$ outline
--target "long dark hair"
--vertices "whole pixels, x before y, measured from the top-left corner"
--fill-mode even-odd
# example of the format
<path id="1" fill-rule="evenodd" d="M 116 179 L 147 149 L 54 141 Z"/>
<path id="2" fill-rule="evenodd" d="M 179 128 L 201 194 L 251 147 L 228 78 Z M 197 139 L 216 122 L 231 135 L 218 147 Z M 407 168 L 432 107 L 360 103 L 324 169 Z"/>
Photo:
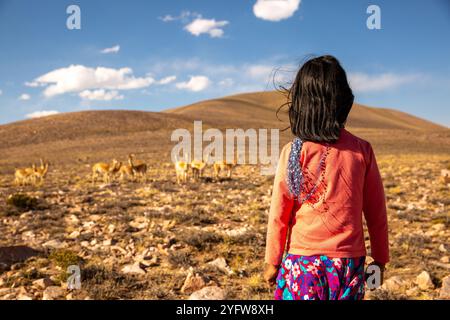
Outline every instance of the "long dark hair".
<path id="1" fill-rule="evenodd" d="M 326 55 L 310 59 L 304 63 L 298 72 L 290 89 L 287 89 L 288 99 L 290 127 L 293 135 L 298 137 L 304 141 L 323 142 L 334 143 L 339 139 L 340 131 L 344 126 L 353 104 L 354 98 L 352 91 L 348 83 L 346 74 L 339 62 L 334 56 Z"/>

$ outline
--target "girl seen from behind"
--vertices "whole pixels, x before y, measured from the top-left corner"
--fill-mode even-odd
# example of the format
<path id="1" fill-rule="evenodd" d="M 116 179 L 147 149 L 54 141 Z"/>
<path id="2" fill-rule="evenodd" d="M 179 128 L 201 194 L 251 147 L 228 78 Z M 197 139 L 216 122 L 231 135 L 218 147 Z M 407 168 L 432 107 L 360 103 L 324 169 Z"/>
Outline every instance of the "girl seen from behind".
<path id="1" fill-rule="evenodd" d="M 321 56 L 308 61 L 301 67 L 289 92 L 289 118 L 294 140 L 282 149 L 274 182 L 267 234 L 264 279 L 272 284 L 276 284 L 275 299 L 292 300 L 319 299 L 358 300 L 363 299 L 365 278 L 364 267 L 366 255 L 363 227 L 363 214 L 367 224 L 370 240 L 372 257 L 382 273 L 389 257 L 387 217 L 384 190 L 374 153 L 370 144 L 347 131 L 345 125 L 354 97 L 348 83 L 346 74 L 337 59 L 331 56 Z"/>

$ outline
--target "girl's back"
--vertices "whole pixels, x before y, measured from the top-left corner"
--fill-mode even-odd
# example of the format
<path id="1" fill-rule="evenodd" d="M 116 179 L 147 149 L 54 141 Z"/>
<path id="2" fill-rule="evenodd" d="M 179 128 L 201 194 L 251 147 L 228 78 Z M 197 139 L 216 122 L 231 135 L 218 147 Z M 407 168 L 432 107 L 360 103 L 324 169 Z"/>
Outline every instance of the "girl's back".
<path id="1" fill-rule="evenodd" d="M 265 279 L 272 283 L 277 278 L 276 298 L 285 299 L 361 299 L 364 295 L 364 264 L 366 253 L 363 226 L 363 213 L 367 223 L 371 246 L 370 251 L 376 265 L 383 271 L 389 257 L 388 230 L 384 190 L 377 164 L 371 145 L 344 129 L 354 98 L 344 70 L 333 56 L 322 56 L 308 61 L 300 69 L 292 86 L 288 92 L 290 125 L 295 139 L 283 148 L 274 181 L 268 224 L 265 259 L 266 263 Z"/>
<path id="2" fill-rule="evenodd" d="M 300 161 L 293 157 L 298 147 L 295 142 L 287 144 L 282 150 L 275 180 L 277 184 L 274 188 L 270 216 L 276 220 L 268 226 L 268 242 L 277 241 L 280 225 L 288 224 L 290 237 L 287 242 L 289 253 L 307 255 L 320 253 L 335 257 L 356 257 L 366 255 L 363 231 L 362 210 L 369 223 L 369 231 L 377 238 L 372 249 L 372 255 L 378 262 L 387 262 L 387 232 L 386 210 L 383 188 L 371 145 L 342 128 L 339 140 L 332 144 L 308 142 L 303 143 L 300 155 Z M 289 175 L 298 175 L 297 170 L 301 170 L 303 176 L 300 194 L 294 197 L 292 190 L 296 182 L 289 179 Z M 284 246 L 277 253 L 272 246 L 267 246 L 266 260 L 276 263 L 282 254 Z M 299 168 L 295 169 L 295 162 L 298 162 Z M 290 206 L 293 210 L 285 210 Z"/>

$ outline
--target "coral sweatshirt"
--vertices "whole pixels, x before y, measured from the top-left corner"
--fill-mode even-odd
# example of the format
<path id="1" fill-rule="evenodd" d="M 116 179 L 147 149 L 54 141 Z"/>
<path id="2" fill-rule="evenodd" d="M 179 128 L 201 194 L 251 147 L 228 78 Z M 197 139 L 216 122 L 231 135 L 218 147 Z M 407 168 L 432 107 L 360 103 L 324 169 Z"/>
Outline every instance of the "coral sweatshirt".
<path id="1" fill-rule="evenodd" d="M 288 173 L 288 163 L 292 142 L 283 147 L 275 176 L 268 224 L 265 261 L 270 264 L 280 265 L 285 249 L 288 253 L 307 256 L 314 255 L 326 255 L 333 258 L 358 257 L 366 255 L 363 227 L 363 213 L 366 221 L 370 238 L 371 255 L 374 260 L 380 263 L 389 262 L 388 228 L 384 189 L 374 153 L 369 143 L 342 129 L 338 142 L 329 145 L 325 161 L 320 164 L 328 147 L 324 143 L 304 142 L 300 158 L 304 179 L 301 196 L 303 203 L 294 198 L 289 191 L 287 179 Z"/>

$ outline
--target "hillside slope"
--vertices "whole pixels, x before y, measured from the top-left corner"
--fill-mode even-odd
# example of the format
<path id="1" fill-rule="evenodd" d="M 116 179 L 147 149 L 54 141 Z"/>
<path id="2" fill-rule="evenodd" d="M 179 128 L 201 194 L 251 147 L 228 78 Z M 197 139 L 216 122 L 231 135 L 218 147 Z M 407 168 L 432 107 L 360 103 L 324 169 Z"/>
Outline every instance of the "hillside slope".
<path id="1" fill-rule="evenodd" d="M 140 158 L 149 161 L 169 161 L 170 150 L 174 143 L 170 141 L 173 130 L 180 128 L 192 129 L 194 120 L 203 120 L 204 127 L 229 128 L 285 128 L 289 125 L 285 108 L 280 114 L 281 122 L 277 118 L 275 112 L 285 100 L 283 96 L 275 92 L 263 92 L 237 95 L 205 101 L 182 107 L 161 112 L 129 111 L 122 110 L 88 111 L 58 114 L 53 116 L 16 122 L 0 126 L 0 171 L 11 171 L 14 167 L 36 162 L 40 157 L 59 164 L 82 163 L 89 164 L 95 161 L 110 161 L 113 157 L 125 162 L 128 153 L 137 153 Z M 450 130 L 430 122 L 396 110 L 373 108 L 355 104 L 352 110 L 347 127 L 350 131 L 371 142 L 374 146 L 377 152 L 393 154 L 404 153 L 450 153 Z M 281 133 L 281 145 L 291 139 L 289 129 Z"/>
<path id="2" fill-rule="evenodd" d="M 199 102 L 183 107 L 167 110 L 166 112 L 172 114 L 180 114 L 199 119 L 206 119 L 210 122 L 214 122 L 220 124 L 228 123 L 232 124 L 237 123 L 259 123 L 275 125 L 280 125 L 275 117 L 275 113 L 278 108 L 286 102 L 285 96 L 279 92 L 274 91 L 270 92 L 265 92 L 247 93 Z M 428 121 L 397 110 L 381 108 L 376 108 L 355 104 L 350 114 L 347 126 L 351 128 L 398 129 L 425 131 L 441 131 L 447 128 Z M 286 112 L 288 108 L 284 107 L 280 113 L 280 118 L 287 122 Z"/>

